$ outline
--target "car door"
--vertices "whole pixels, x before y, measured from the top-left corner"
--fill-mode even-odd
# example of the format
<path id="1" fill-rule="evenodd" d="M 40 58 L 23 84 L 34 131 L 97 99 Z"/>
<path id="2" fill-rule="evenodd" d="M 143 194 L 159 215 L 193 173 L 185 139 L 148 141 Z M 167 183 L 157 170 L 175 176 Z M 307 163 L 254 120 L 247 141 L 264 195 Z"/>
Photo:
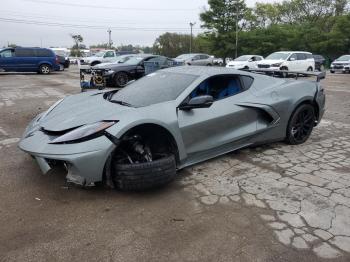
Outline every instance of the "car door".
<path id="1" fill-rule="evenodd" d="M 296 53 L 292 53 L 288 59 L 288 61 L 287 66 L 289 71 L 297 71 L 299 67 L 298 65 L 299 61 L 298 63 L 298 58 Z"/>
<path id="2" fill-rule="evenodd" d="M 201 62 L 200 55 L 195 55 L 191 60 L 190 64 L 193 65 L 201 65 Z"/>
<path id="3" fill-rule="evenodd" d="M 108 51 L 104 54 L 103 58 L 103 62 L 112 62 L 115 57 L 115 52 L 113 51 Z"/>
<path id="4" fill-rule="evenodd" d="M 39 59 L 36 54 L 33 48 L 16 48 L 15 51 L 15 60 L 18 68 L 17 71 L 23 71 L 21 72 L 30 71 L 35 71 L 38 69 L 38 65 Z"/>
<path id="5" fill-rule="evenodd" d="M 209 108 L 199 108 L 187 110 L 181 109 L 181 104 L 178 110 L 178 122 L 187 154 L 190 155 L 202 152 L 208 152 L 208 150 L 224 150 L 225 146 L 229 146 L 239 140 L 255 133 L 257 129 L 257 112 L 249 107 L 240 106 L 239 103 L 244 102 L 246 97 L 251 92 L 244 87 L 240 77 L 236 75 L 218 75 L 220 76 L 211 77 L 204 81 L 192 91 L 182 104 L 186 103 L 194 97 L 202 95 L 209 95 L 213 96 L 214 102 Z"/>
<path id="6" fill-rule="evenodd" d="M 297 71 L 307 71 L 308 67 L 306 54 L 302 53 L 297 53 Z"/>
<path id="7" fill-rule="evenodd" d="M 6 71 L 14 71 L 15 69 L 15 62 L 14 57 L 15 59 L 15 54 L 13 49 L 5 49 L 0 52 L 0 69 L 2 69 Z"/>
<path id="8" fill-rule="evenodd" d="M 249 69 L 250 68 L 256 69 L 258 67 L 257 65 L 258 61 L 261 61 L 262 60 L 260 56 L 253 56 L 252 59 L 251 65 L 249 65 Z"/>
<path id="9" fill-rule="evenodd" d="M 209 55 L 200 55 L 200 65 L 206 66 L 210 64 L 211 66 L 212 64 L 212 62 Z"/>

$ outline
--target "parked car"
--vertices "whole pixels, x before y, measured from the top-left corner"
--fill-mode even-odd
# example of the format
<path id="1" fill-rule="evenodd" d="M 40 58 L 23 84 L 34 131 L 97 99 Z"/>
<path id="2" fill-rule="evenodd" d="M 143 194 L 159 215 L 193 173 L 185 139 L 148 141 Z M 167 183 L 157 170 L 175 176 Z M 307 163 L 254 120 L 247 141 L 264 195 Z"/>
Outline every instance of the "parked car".
<path id="1" fill-rule="evenodd" d="M 92 66 L 94 66 L 100 63 L 109 62 L 113 61 L 118 55 L 115 50 L 103 50 L 105 51 L 101 51 L 91 56 L 83 58 L 80 60 L 81 64 L 86 64 Z"/>
<path id="2" fill-rule="evenodd" d="M 322 55 L 313 54 L 313 57 L 315 61 L 315 70 L 319 71 L 323 71 L 325 70 L 325 66 L 326 60 Z"/>
<path id="3" fill-rule="evenodd" d="M 339 72 L 346 73 L 350 73 L 350 55 L 343 55 L 331 63 L 330 72 L 332 73 Z"/>
<path id="4" fill-rule="evenodd" d="M 243 55 L 227 63 L 226 67 L 230 68 L 239 69 L 256 69 L 257 67 L 257 62 L 262 60 L 265 59 L 261 56 L 255 55 Z"/>
<path id="5" fill-rule="evenodd" d="M 70 64 L 70 60 L 69 55 L 68 53 L 62 50 L 54 50 L 53 48 L 54 53 L 57 55 L 59 62 L 63 67 L 64 68 L 69 68 Z"/>
<path id="6" fill-rule="evenodd" d="M 222 58 L 215 58 L 214 56 L 213 63 L 214 65 L 223 66 L 224 63 Z"/>
<path id="7" fill-rule="evenodd" d="M 165 68 L 173 66 L 174 62 L 172 59 L 162 56 L 146 54 L 141 55 L 134 55 L 121 63 L 116 63 L 108 64 L 104 66 L 95 66 L 90 69 L 95 72 L 95 77 L 100 77 L 101 73 L 107 86 L 116 87 L 123 87 L 127 85 L 129 81 L 138 79 L 144 76 L 146 72 L 145 69 L 145 62 L 157 62 L 159 65 L 159 69 Z"/>
<path id="8" fill-rule="evenodd" d="M 193 65 L 210 66 L 214 65 L 214 57 L 210 56 L 206 54 L 184 54 L 175 58 L 175 60 L 185 64 L 188 65 Z"/>
<path id="9" fill-rule="evenodd" d="M 258 62 L 258 68 L 263 69 L 279 70 L 290 71 L 313 71 L 315 68 L 315 61 L 311 53 L 307 52 L 299 51 L 282 51 L 276 52 L 271 54 L 264 59 Z"/>
<path id="10" fill-rule="evenodd" d="M 55 103 L 51 108 L 35 117 L 27 127 L 19 144 L 20 149 L 29 154 L 37 161 L 44 173 L 59 166 L 65 166 L 68 171 L 66 180 L 84 186 L 91 186 L 97 181 L 124 190 L 142 190 L 162 186 L 176 178 L 176 170 L 243 148 L 273 141 L 284 141 L 295 146 L 308 140 L 314 128 L 321 120 L 325 110 L 325 93 L 319 82 L 293 80 L 287 81 L 259 74 L 216 67 L 205 68 L 182 66 L 161 70 L 132 83 L 121 90 L 93 91 L 69 96 Z"/>
<path id="11" fill-rule="evenodd" d="M 52 50 L 43 48 L 35 48 L 17 47 L 15 48 L 6 48 L 0 51 L 0 70 L 6 71 L 21 72 L 37 72 L 43 74 L 48 74 L 52 71 L 57 71 L 61 69 L 58 59 L 56 55 Z"/>

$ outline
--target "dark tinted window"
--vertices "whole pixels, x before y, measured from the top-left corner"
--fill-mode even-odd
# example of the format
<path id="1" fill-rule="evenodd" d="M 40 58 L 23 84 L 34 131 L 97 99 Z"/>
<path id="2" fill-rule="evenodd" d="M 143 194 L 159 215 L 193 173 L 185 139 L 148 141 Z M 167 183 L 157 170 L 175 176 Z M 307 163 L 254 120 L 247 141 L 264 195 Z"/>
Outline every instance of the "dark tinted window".
<path id="1" fill-rule="evenodd" d="M 46 49 L 37 49 L 36 52 L 37 56 L 40 57 L 52 57 L 53 55 L 51 51 Z"/>
<path id="2" fill-rule="evenodd" d="M 200 59 L 208 59 L 210 57 L 207 55 L 200 55 Z"/>
<path id="3" fill-rule="evenodd" d="M 312 54 L 306 54 L 306 58 L 308 59 L 312 59 L 313 58 Z"/>
<path id="4" fill-rule="evenodd" d="M 195 79 L 199 76 L 193 75 L 182 74 L 176 73 L 162 72 L 158 71 L 158 72 L 150 74 L 142 78 L 127 86 L 112 96 L 112 100 L 116 100 L 126 102 L 136 107 L 141 107 L 164 102 L 175 100 Z"/>
<path id="5" fill-rule="evenodd" d="M 106 57 L 114 57 L 115 55 L 114 51 L 107 51 L 105 55 L 103 56 Z"/>
<path id="6" fill-rule="evenodd" d="M 303 53 L 297 53 L 297 60 L 305 60 L 306 59 L 306 55 Z"/>
<path id="7" fill-rule="evenodd" d="M 191 98 L 203 95 L 208 95 L 212 96 L 214 100 L 218 100 L 226 98 L 235 95 L 239 93 L 243 90 L 240 83 L 240 80 L 238 76 L 224 75 L 222 76 L 215 76 L 208 79 L 204 81 L 190 94 L 190 98 Z"/>
<path id="8" fill-rule="evenodd" d="M 0 53 L 0 57 L 5 58 L 13 57 L 14 55 L 14 51 L 12 50 L 5 50 L 1 52 Z"/>
<path id="9" fill-rule="evenodd" d="M 259 61 L 263 59 L 262 58 L 258 56 L 255 56 L 255 61 Z"/>
<path id="10" fill-rule="evenodd" d="M 246 90 L 250 88 L 254 80 L 252 77 L 248 76 L 241 76 L 242 81 L 244 86 L 245 91 Z"/>
<path id="11" fill-rule="evenodd" d="M 34 50 L 35 49 L 29 49 L 21 48 L 19 49 L 15 49 L 16 58 L 17 57 L 34 57 L 36 56 Z"/>

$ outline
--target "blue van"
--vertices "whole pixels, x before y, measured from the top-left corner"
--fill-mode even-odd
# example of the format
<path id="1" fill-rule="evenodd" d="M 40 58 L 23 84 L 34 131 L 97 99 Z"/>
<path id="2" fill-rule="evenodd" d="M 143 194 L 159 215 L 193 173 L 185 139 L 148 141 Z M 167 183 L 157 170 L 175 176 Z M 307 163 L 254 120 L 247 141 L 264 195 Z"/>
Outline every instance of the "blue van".
<path id="1" fill-rule="evenodd" d="M 15 48 L 6 48 L 0 51 L 0 71 L 15 72 L 37 72 L 43 74 L 48 74 L 52 71 L 56 71 L 60 70 L 60 65 L 57 57 L 54 52 L 50 49 L 40 48 L 31 48 L 17 47 Z"/>

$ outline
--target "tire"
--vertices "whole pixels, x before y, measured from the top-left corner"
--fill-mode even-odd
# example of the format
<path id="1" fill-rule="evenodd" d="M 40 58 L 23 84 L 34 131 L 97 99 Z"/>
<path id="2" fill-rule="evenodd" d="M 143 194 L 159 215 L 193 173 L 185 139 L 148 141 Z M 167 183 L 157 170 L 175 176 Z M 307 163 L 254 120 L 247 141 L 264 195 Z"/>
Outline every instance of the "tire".
<path id="1" fill-rule="evenodd" d="M 325 66 L 323 65 L 320 66 L 320 71 L 323 72 L 325 71 Z"/>
<path id="2" fill-rule="evenodd" d="M 174 154 L 151 162 L 144 163 L 128 164 L 113 164 L 114 171 L 114 175 L 113 180 L 117 189 L 124 191 L 142 191 L 163 186 L 169 183 L 175 178 L 176 174 L 176 163 Z"/>
<path id="3" fill-rule="evenodd" d="M 213 65 L 209 63 L 208 65 L 207 63 L 207 66 L 211 66 Z"/>
<path id="4" fill-rule="evenodd" d="M 307 70 L 307 72 L 313 72 L 313 68 L 311 67 L 310 66 Z"/>
<path id="5" fill-rule="evenodd" d="M 308 139 L 312 132 L 315 122 L 316 117 L 315 116 L 315 111 L 313 106 L 309 104 L 303 104 L 296 108 L 296 109 L 293 113 L 290 119 L 288 124 L 287 131 L 286 142 L 292 145 L 302 144 Z"/>
<path id="6" fill-rule="evenodd" d="M 51 70 L 51 66 L 47 64 L 43 64 L 41 65 L 40 65 L 39 69 L 39 73 L 42 74 L 50 74 Z"/>
<path id="7" fill-rule="evenodd" d="M 335 72 L 331 70 L 330 69 L 330 73 L 334 74 L 333 73 Z"/>
<path id="8" fill-rule="evenodd" d="M 124 72 L 121 72 L 117 73 L 114 77 L 114 83 L 116 87 L 124 87 L 128 84 L 129 80 L 129 79 L 128 75 Z"/>
<path id="9" fill-rule="evenodd" d="M 288 77 L 288 73 L 284 72 L 282 74 L 281 72 L 281 76 L 284 78 L 287 78 Z M 280 70 L 283 70 L 288 71 L 288 68 L 286 67 L 281 67 Z"/>

